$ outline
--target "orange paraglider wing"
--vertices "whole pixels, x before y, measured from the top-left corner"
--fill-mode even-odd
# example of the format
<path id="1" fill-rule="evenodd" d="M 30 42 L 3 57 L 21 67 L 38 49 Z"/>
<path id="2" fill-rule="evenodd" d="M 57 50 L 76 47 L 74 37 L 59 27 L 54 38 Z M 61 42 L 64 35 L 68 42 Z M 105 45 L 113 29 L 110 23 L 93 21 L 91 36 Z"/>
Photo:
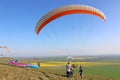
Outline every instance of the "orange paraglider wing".
<path id="1" fill-rule="evenodd" d="M 7 51 L 5 52 L 9 52 L 9 50 L 7 46 L 0 46 L 0 48 L 3 48 Z"/>
<path id="2" fill-rule="evenodd" d="M 94 15 L 99 17 L 105 21 L 106 21 L 106 17 L 103 12 L 93 7 L 85 5 L 69 5 L 71 6 L 67 6 L 61 7 L 52 11 L 48 13 L 39 20 L 36 26 L 36 32 L 38 35 L 40 31 L 49 23 L 57 18 L 58 18 L 65 15 L 74 14 L 89 14 Z"/>

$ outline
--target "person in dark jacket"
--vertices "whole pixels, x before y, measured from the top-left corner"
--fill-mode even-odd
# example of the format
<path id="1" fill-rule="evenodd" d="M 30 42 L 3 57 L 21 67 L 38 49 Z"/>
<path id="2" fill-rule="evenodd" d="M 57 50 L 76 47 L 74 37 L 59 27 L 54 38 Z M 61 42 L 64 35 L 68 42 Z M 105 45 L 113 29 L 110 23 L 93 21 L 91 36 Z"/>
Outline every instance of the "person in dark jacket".
<path id="1" fill-rule="evenodd" d="M 82 65 L 80 65 L 79 70 L 80 76 L 82 80 L 83 77 L 83 69 L 84 69 Z"/>

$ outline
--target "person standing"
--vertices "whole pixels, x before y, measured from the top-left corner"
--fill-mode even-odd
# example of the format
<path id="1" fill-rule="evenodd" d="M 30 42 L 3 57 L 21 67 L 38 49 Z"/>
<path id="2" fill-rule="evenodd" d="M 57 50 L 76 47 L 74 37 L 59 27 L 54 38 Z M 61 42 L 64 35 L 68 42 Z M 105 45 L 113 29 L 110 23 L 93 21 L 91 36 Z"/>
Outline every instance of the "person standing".
<path id="1" fill-rule="evenodd" d="M 83 69 L 84 69 L 82 65 L 80 65 L 79 70 L 80 76 L 82 80 L 83 77 Z"/>
<path id="2" fill-rule="evenodd" d="M 75 68 L 73 64 L 72 63 L 70 70 L 70 76 L 73 77 L 74 73 L 74 68 Z"/>
<path id="3" fill-rule="evenodd" d="M 71 67 L 71 66 L 69 62 L 68 63 L 66 66 L 66 76 L 69 77 L 70 77 L 70 75 L 71 69 L 70 71 Z"/>

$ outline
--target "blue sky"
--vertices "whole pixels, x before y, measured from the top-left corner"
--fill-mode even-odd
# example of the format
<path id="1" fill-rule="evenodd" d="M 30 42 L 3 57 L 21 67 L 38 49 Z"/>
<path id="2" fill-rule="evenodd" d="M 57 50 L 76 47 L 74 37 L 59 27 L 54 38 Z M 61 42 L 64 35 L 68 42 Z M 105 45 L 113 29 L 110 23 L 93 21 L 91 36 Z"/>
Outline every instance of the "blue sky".
<path id="1" fill-rule="evenodd" d="M 33 56 L 52 56 L 73 55 L 99 55 L 108 54 L 106 55 L 113 54 L 120 54 L 120 21 L 120 1 L 118 0 L 112 1 L 114 0 L 107 0 L 103 1 L 99 0 L 0 0 L 0 45 L 7 45 L 10 51 L 11 52 L 7 53 L 2 49 L 0 50 L 2 55 L 3 54 L 5 55 L 3 56 L 8 56 L 12 57 L 16 56 L 19 57 L 24 56 L 28 57 Z M 38 36 L 35 32 L 35 27 L 39 19 L 50 11 L 63 6 L 67 5 L 71 5 L 72 4 L 76 4 L 87 5 L 92 6 L 99 9 L 106 15 L 107 19 L 107 21 L 105 22 L 99 18 L 95 16 L 82 14 L 77 14 L 64 16 L 57 19 L 48 24 L 41 32 Z"/>

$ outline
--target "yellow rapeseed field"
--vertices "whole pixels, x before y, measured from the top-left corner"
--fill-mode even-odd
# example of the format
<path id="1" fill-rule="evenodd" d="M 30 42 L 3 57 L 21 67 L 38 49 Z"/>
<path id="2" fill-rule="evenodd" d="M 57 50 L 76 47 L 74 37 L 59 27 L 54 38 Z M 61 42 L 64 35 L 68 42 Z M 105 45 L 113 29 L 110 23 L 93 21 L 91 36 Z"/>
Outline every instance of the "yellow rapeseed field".
<path id="1" fill-rule="evenodd" d="M 71 64 L 77 64 L 79 67 L 79 65 L 90 66 L 98 66 L 102 65 L 103 66 L 104 65 L 117 64 L 119 63 L 107 62 L 71 62 Z M 41 67 L 50 66 L 64 66 L 68 63 L 66 62 L 57 62 L 51 61 L 53 62 L 47 62 L 41 63 Z"/>

